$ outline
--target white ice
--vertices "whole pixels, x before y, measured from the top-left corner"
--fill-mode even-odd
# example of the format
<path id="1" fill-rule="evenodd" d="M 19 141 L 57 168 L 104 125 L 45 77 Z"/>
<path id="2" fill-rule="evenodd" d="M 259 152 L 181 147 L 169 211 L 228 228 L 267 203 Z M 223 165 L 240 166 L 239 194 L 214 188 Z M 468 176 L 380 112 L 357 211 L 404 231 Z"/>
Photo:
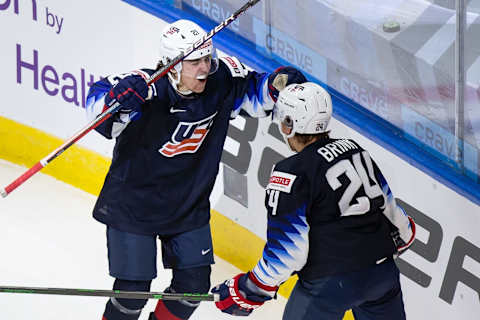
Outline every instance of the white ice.
<path id="1" fill-rule="evenodd" d="M 5 198 L 0 198 L 0 286 L 57 287 L 66 288 L 111 289 L 113 279 L 108 274 L 108 267 L 105 234 L 105 226 L 99 223 L 90 216 L 95 200 L 94 196 L 39 172 Z M 0 320 L 56 320 L 85 320 L 96 319 L 100 320 L 107 298 L 99 297 L 57 296 L 51 295 L 0 293 Z M 248 319 L 280 319 L 287 299 L 280 297 L 276 301 L 268 302 L 252 314 Z M 216 263 L 213 267 L 212 278 L 212 286 L 241 272 L 236 268 L 216 256 Z M 212 302 L 203 302 L 191 319 L 196 320 L 236 319 L 217 310 Z M 4 187 L 28 169 L 0 160 L 0 187 Z M 170 279 L 170 272 L 162 269 L 161 256 L 158 261 L 159 277 L 152 282 L 152 291 L 161 291 L 167 287 Z M 144 320 L 148 318 L 148 313 L 154 309 L 156 301 L 150 299 L 140 318 Z"/>

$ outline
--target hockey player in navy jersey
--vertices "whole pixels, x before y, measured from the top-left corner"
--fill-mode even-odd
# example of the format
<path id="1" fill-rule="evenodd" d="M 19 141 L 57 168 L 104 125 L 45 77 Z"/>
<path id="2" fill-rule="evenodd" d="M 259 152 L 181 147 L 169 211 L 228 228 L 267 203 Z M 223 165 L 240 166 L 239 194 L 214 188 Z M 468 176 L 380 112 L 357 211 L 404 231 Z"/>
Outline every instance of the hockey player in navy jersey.
<path id="1" fill-rule="evenodd" d="M 110 76 L 94 84 L 90 90 L 87 100 L 87 110 L 94 116 L 100 114 L 113 98 L 121 104 L 121 110 L 95 129 L 108 139 L 116 138 L 111 165 L 93 211 L 94 218 L 107 225 L 107 243 L 110 275 L 115 278 L 113 289 L 128 291 L 149 291 L 152 279 L 156 277 L 157 236 L 161 241 L 163 267 L 172 269 L 172 281 L 166 292 L 179 293 L 209 293 L 211 266 L 214 262 L 209 221 L 210 217 L 209 197 L 215 181 L 230 120 L 241 112 L 256 117 L 270 115 L 279 91 L 288 84 L 305 81 L 303 74 L 292 67 L 281 68 L 269 75 L 248 70 L 234 57 L 217 58 L 212 41 L 208 41 L 188 56 L 163 78 L 148 87 L 146 81 L 155 70 L 144 69 L 125 74 Z M 166 64 L 205 35 L 205 31 L 191 21 L 180 20 L 166 26 L 161 35 L 161 57 L 158 68 Z M 111 298 L 107 303 L 103 316 L 103 320 L 137 320 L 147 300 Z M 173 320 L 188 319 L 198 306 L 197 302 L 159 300 L 150 320 Z"/>
<path id="2" fill-rule="evenodd" d="M 355 140 L 330 138 L 327 128 L 332 112 L 331 96 L 320 86 L 314 83 L 307 82 L 302 84 L 291 84 L 281 91 L 274 109 L 274 115 L 289 146 L 296 154 L 276 164 L 273 170 L 266 190 L 265 203 L 268 214 L 267 241 L 261 258 L 253 270 L 245 274 L 241 274 L 213 288 L 212 292 L 221 294 L 221 301 L 215 303 L 221 311 L 234 315 L 247 316 L 266 301 L 275 297 L 278 287 L 294 273 L 298 274 L 299 279 L 287 303 L 283 316 L 283 320 L 309 320 L 342 319 L 346 310 L 352 309 L 356 320 L 405 319 L 405 315 L 398 269 L 393 258 L 411 246 L 415 236 L 415 223 L 397 204 L 382 173 L 368 153 Z"/>

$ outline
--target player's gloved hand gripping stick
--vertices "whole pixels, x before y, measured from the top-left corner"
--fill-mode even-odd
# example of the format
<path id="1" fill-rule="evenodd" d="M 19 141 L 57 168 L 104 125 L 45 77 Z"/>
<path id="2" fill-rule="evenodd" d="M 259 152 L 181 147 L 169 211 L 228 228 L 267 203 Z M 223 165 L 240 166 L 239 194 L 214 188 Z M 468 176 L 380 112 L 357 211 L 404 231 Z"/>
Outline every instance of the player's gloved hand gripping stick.
<path id="1" fill-rule="evenodd" d="M 103 113 L 78 132 L 63 144 L 38 162 L 9 185 L 2 189 L 0 189 L 0 194 L 5 197 L 53 160 L 63 153 L 67 149 L 93 129 L 97 127 L 115 113 L 121 109 L 121 105 L 114 97 L 106 107 Z M 226 27 L 240 15 L 260 1 L 261 0 L 250 0 L 225 20 L 209 32 L 201 39 L 195 43 L 185 52 L 183 52 L 152 75 L 147 81 L 147 86 L 149 86 L 160 78 L 164 76 L 176 65 L 214 36 L 217 33 Z"/>

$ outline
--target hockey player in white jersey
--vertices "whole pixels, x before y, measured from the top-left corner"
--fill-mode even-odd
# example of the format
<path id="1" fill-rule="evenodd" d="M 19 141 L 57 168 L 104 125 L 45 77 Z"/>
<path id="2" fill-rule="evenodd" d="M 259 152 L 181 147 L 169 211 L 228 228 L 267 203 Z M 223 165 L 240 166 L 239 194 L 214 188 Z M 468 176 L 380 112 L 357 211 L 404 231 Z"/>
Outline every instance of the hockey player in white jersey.
<path id="1" fill-rule="evenodd" d="M 283 320 L 295 320 L 342 319 L 346 310 L 352 309 L 356 320 L 405 319 L 405 315 L 398 269 L 393 258 L 411 246 L 415 236 L 415 223 L 397 204 L 382 173 L 367 151 L 352 139 L 331 139 L 327 128 L 332 112 L 331 97 L 322 87 L 314 83 L 307 82 L 302 84 L 291 84 L 281 91 L 274 109 L 274 115 L 287 144 L 296 154 L 275 164 L 266 190 L 265 203 L 268 214 L 267 242 L 264 248 L 263 255 L 255 267 L 246 274 L 241 274 L 215 287 L 212 292 L 220 294 L 222 300 L 215 304 L 222 311 L 233 315 L 246 316 L 265 302 L 275 297 L 278 287 L 294 273 L 298 274 L 299 279 L 287 303 L 283 316 Z"/>

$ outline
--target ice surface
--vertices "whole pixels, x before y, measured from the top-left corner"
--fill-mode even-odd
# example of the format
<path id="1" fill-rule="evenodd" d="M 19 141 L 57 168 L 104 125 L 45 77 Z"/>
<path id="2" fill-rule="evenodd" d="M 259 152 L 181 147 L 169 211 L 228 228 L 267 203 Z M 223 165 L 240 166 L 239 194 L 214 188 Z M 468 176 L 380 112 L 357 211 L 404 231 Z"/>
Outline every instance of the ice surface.
<path id="1" fill-rule="evenodd" d="M 0 286 L 61 287 L 70 288 L 111 289 L 113 278 L 109 277 L 105 234 L 105 226 L 91 218 L 91 210 L 95 201 L 94 196 L 41 173 L 40 172 L 5 198 L 0 198 Z M 0 319 L 5 320 L 56 320 L 81 320 L 100 319 L 106 302 L 109 298 L 0 293 Z M 280 319 L 286 302 L 282 296 L 276 301 L 268 303 L 251 315 L 249 319 Z M 234 317 L 223 314 L 217 310 L 212 302 L 203 302 L 191 319 L 196 320 L 234 319 Z M 213 267 L 212 278 L 212 286 L 236 274 L 239 270 L 216 256 L 216 263 Z M 28 169 L 0 160 L 0 187 L 4 187 Z M 167 287 L 170 279 L 170 272 L 159 267 L 159 277 L 153 281 L 152 291 L 161 291 Z M 156 301 L 150 300 L 139 319 L 148 319 L 148 313 L 154 309 Z M 162 265 L 159 253 L 158 267 Z"/>

